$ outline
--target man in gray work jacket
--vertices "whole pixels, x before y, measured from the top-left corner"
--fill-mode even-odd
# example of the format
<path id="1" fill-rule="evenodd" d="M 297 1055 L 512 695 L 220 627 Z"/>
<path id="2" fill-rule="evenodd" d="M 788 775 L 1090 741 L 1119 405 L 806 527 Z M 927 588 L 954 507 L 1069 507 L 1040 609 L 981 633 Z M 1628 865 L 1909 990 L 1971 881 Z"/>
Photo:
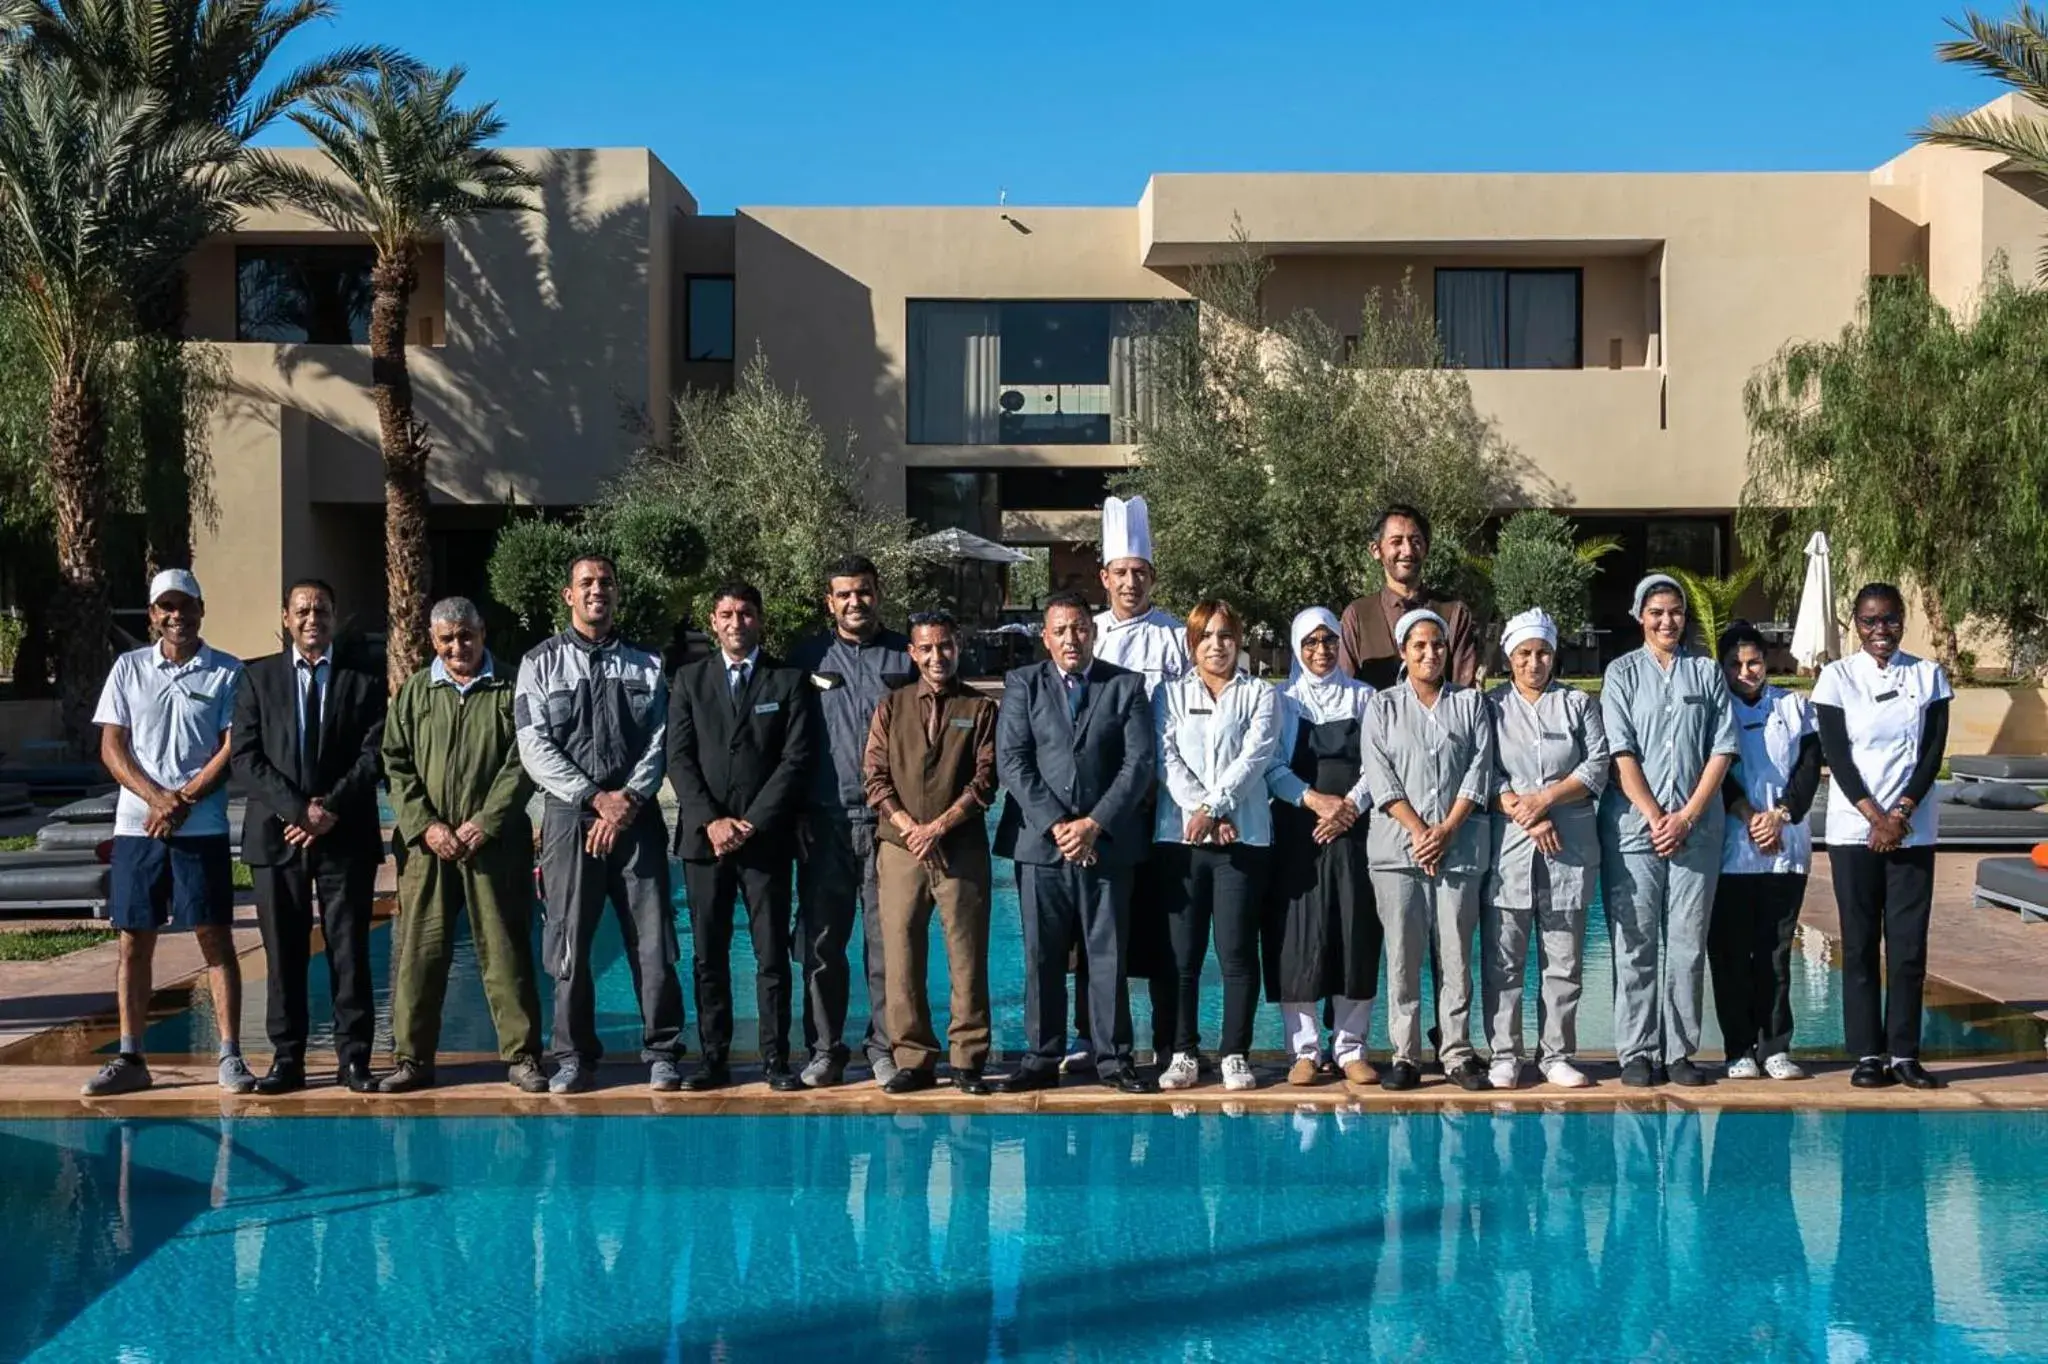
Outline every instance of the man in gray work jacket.
<path id="1" fill-rule="evenodd" d="M 796 645 L 788 662 L 807 673 L 823 719 L 826 741 L 800 834 L 798 915 L 804 982 L 803 1029 L 810 1057 L 800 1076 L 808 1087 L 840 1084 L 849 1054 L 843 1039 L 848 1008 L 850 968 L 847 954 L 857 903 L 861 908 L 870 1021 L 863 1046 L 877 1082 L 886 1084 L 897 1071 L 883 1021 L 886 997 L 876 858 L 876 814 L 867 804 L 861 763 L 874 710 L 889 691 L 916 679 L 905 635 L 883 628 L 879 613 L 879 575 L 872 561 L 851 555 L 828 569 L 826 603 L 833 620 L 829 629 Z"/>
<path id="2" fill-rule="evenodd" d="M 650 1086 L 659 1092 L 679 1089 L 684 1011 L 676 969 L 679 949 L 672 906 L 666 827 L 656 798 L 665 772 L 666 690 L 658 658 L 617 638 L 614 618 L 619 592 L 616 569 L 608 558 L 592 553 L 572 562 L 564 595 L 572 614 L 572 627 L 534 647 L 521 662 L 515 694 L 515 715 L 521 762 L 544 794 L 540 864 L 545 902 L 544 965 L 556 981 L 551 1046 L 559 1065 L 549 1090 L 560 1095 L 590 1089 L 602 1049 L 597 1034 L 590 947 L 608 899 L 618 914 L 642 1018 L 642 1060 L 650 1064 Z"/>

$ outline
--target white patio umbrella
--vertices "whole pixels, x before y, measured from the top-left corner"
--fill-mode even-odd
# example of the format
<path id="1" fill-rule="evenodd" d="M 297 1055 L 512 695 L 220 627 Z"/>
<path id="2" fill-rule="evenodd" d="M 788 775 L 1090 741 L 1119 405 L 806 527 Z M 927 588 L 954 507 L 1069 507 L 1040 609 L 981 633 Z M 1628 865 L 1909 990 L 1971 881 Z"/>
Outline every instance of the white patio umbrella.
<path id="1" fill-rule="evenodd" d="M 1031 555 L 954 527 L 928 535 L 912 542 L 911 548 L 930 558 L 945 560 L 985 562 L 1003 564 L 1030 562 Z"/>
<path id="2" fill-rule="evenodd" d="M 1817 670 L 1823 663 L 1841 657 L 1839 622 L 1835 616 L 1830 548 L 1826 533 L 1815 531 L 1805 548 L 1807 564 L 1790 647 L 1797 665 L 1803 670 Z"/>

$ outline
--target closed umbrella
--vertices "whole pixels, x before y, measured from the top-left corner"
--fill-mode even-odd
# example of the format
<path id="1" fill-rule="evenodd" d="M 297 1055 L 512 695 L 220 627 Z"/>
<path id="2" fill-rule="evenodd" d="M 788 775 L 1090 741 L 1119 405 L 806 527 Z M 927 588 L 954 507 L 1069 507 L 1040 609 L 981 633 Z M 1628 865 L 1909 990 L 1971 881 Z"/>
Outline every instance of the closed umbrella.
<path id="1" fill-rule="evenodd" d="M 1796 615 L 1791 648 L 1796 663 L 1801 670 L 1817 670 L 1823 663 L 1841 657 L 1839 624 L 1835 615 L 1830 549 L 1826 533 L 1815 531 L 1805 548 L 1807 566 Z"/>

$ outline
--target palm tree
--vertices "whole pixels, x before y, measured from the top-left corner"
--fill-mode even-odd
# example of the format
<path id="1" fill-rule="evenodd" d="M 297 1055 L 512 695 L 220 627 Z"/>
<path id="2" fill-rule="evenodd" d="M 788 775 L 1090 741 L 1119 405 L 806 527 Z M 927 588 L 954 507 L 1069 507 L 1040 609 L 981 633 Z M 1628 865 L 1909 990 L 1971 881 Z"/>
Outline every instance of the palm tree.
<path id="1" fill-rule="evenodd" d="M 313 59 L 264 84 L 265 71 L 278 47 L 308 25 L 334 15 L 333 0 L 11 0 L 22 16 L 11 30 L 25 55 L 63 58 L 94 98 L 131 91 L 154 93 L 168 123 L 197 122 L 215 125 L 245 145 L 305 98 L 383 63 L 403 65 L 408 60 L 387 47 L 353 46 Z M 138 331 L 147 340 L 137 361 L 145 367 L 150 391 L 135 413 L 142 452 L 149 569 L 191 564 L 193 495 L 190 379 L 181 349 L 186 317 L 186 274 L 181 267 L 135 301 Z M 219 176 L 215 188 L 230 201 L 246 205 L 253 200 L 242 176 Z"/>
<path id="2" fill-rule="evenodd" d="M 160 97 L 136 91 L 100 96 L 69 61 L 19 60 L 0 83 L 0 287 L 17 313 L 48 381 L 47 466 L 60 578 L 57 624 L 63 642 L 60 667 L 66 727 L 75 740 L 87 731 L 95 691 L 104 672 L 111 623 L 102 537 L 110 495 L 105 401 L 110 356 L 133 332 L 133 300 L 153 290 L 180 268 L 188 243 L 232 225 L 217 186 L 240 150 L 232 137 L 215 126 L 172 122 Z"/>
<path id="3" fill-rule="evenodd" d="M 532 211 L 539 178 L 489 144 L 505 127 L 491 102 L 466 108 L 454 103 L 464 69 L 432 70 L 379 63 L 371 74 L 311 95 L 290 117 L 312 138 L 329 163 L 328 175 L 257 152 L 268 189 L 337 231 L 366 233 L 375 249 L 369 346 L 386 489 L 387 677 L 393 691 L 426 660 L 428 574 L 426 464 L 431 447 L 426 426 L 415 415 L 406 343 L 408 300 L 416 288 L 422 247 L 451 229 L 497 211 Z"/>
<path id="4" fill-rule="evenodd" d="M 1752 562 L 1728 577 L 1714 577 L 1698 574 L 1676 566 L 1666 566 L 1651 571 L 1668 576 L 1680 583 L 1688 599 L 1690 617 L 1699 629 L 1704 649 L 1711 651 L 1716 645 L 1720 635 L 1734 619 L 1735 606 L 1742 595 L 1757 578 L 1761 568 L 1761 562 Z"/>
<path id="5" fill-rule="evenodd" d="M 1967 10 L 1962 21 L 1947 21 L 1960 37 L 1937 45 L 1937 57 L 1944 62 L 1972 67 L 2009 88 L 2034 107 L 2020 116 L 1985 111 L 1936 116 L 1913 135 L 1918 142 L 1994 154 L 2037 177 L 2048 177 L 2048 13 L 2023 2 L 2009 19 L 1992 20 Z M 2048 245 L 2044 245 L 2036 270 L 2048 282 Z"/>

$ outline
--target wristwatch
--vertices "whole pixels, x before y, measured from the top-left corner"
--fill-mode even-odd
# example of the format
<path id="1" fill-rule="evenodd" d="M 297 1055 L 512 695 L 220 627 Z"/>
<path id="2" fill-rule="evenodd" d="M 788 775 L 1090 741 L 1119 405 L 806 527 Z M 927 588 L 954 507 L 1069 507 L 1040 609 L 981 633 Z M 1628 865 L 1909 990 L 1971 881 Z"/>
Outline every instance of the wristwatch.
<path id="1" fill-rule="evenodd" d="M 1772 811 L 1779 819 L 1781 823 L 1788 825 L 1793 822 L 1793 817 L 1788 807 L 1781 803 L 1772 807 Z"/>

